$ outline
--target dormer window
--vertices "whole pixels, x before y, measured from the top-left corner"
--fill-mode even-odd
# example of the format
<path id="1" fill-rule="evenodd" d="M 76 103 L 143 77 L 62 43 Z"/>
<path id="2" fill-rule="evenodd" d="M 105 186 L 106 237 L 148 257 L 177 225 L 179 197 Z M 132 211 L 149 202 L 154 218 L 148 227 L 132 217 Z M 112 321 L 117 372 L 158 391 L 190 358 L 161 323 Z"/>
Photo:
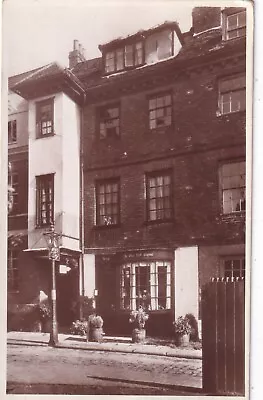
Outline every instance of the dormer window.
<path id="1" fill-rule="evenodd" d="M 127 70 L 146 65 L 149 65 L 176 56 L 180 51 L 182 44 L 182 35 L 176 22 L 167 22 L 162 25 L 145 31 L 140 31 L 135 34 L 123 39 L 118 39 L 108 43 L 99 47 L 103 54 L 105 73 L 110 74 Z"/>
<path id="2" fill-rule="evenodd" d="M 224 40 L 228 40 L 236 38 L 245 36 L 246 34 L 246 11 L 244 10 L 229 14 L 226 9 L 223 15 L 223 22 Z"/>
<path id="3" fill-rule="evenodd" d="M 141 41 L 129 44 L 128 44 L 113 51 L 106 53 L 105 58 L 105 72 L 108 73 L 123 71 L 127 68 L 131 68 L 143 64 L 144 60 L 143 59 L 143 45 Z"/>

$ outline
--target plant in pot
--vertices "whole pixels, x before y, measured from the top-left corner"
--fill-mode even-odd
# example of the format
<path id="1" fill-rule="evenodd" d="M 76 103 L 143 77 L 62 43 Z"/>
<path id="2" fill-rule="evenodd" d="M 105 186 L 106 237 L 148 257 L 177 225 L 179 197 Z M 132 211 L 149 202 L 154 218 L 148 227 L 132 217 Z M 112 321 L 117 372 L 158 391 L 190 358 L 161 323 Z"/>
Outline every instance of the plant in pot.
<path id="1" fill-rule="evenodd" d="M 101 342 L 103 337 L 103 328 L 102 330 L 103 325 L 103 321 L 102 317 L 96 314 L 93 314 L 88 317 L 87 326 L 87 341 L 96 342 Z"/>
<path id="2" fill-rule="evenodd" d="M 51 320 L 52 314 L 51 309 L 48 303 L 47 302 L 43 302 L 38 305 L 38 315 L 40 326 L 40 331 L 43 332 L 50 332 L 51 326 Z"/>
<path id="3" fill-rule="evenodd" d="M 87 335 L 88 325 L 88 321 L 84 319 L 80 320 L 77 320 L 73 322 L 71 327 L 70 329 L 70 333 L 74 335 L 86 336 Z"/>
<path id="4" fill-rule="evenodd" d="M 180 316 L 173 322 L 175 335 L 175 342 L 177 346 L 181 346 L 183 347 L 188 345 L 189 343 L 189 339 L 191 331 L 191 326 L 187 317 L 184 317 Z"/>
<path id="5" fill-rule="evenodd" d="M 129 322 L 133 324 L 134 328 L 132 331 L 132 342 L 135 343 L 143 343 L 145 339 L 146 335 L 145 324 L 148 319 L 149 319 L 149 315 L 145 312 L 142 306 L 139 306 L 139 309 L 131 312 L 129 320 Z"/>

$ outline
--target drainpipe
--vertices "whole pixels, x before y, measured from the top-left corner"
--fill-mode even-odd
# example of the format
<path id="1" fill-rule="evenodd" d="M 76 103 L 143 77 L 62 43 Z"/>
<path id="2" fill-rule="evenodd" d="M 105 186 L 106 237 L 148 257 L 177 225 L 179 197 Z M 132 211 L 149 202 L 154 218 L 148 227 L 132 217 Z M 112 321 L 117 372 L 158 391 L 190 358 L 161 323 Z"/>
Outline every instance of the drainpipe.
<path id="1" fill-rule="evenodd" d="M 85 105 L 86 101 L 86 93 L 81 84 L 76 82 L 76 76 L 67 68 L 64 70 L 67 76 L 71 77 L 82 93 L 83 95 L 82 99 L 83 101 L 81 105 L 80 114 L 80 135 L 79 139 L 80 145 L 80 163 L 79 167 L 80 179 L 80 200 L 79 207 L 80 205 L 79 220 L 79 228 L 80 226 L 79 235 L 79 240 L 81 253 L 80 260 L 80 269 L 79 273 L 81 278 L 81 285 L 80 292 L 83 297 L 85 293 L 84 286 L 84 256 L 85 252 L 84 229 L 84 171 L 83 173 L 84 167 L 84 151 L 83 147 L 84 139 L 84 113 L 83 109 Z M 83 318 L 83 311 L 82 302 L 80 302 L 79 313 L 80 318 Z"/>

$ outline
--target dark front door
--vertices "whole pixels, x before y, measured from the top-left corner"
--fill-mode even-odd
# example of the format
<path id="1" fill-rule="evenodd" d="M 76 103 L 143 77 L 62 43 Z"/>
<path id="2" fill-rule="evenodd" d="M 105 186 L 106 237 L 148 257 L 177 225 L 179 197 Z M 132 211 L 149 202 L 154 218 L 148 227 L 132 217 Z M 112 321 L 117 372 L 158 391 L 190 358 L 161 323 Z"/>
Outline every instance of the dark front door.
<path id="1" fill-rule="evenodd" d="M 78 273 L 77 268 L 71 270 L 65 274 L 57 273 L 57 317 L 59 328 L 69 327 L 73 321 L 77 319 L 77 313 L 78 287 Z"/>
<path id="2" fill-rule="evenodd" d="M 110 264 L 105 264 L 96 269 L 96 279 L 98 292 L 98 296 L 96 300 L 97 306 L 97 311 L 102 317 L 104 321 L 104 330 L 106 334 L 110 334 L 114 332 L 115 321 L 116 309 L 118 298 L 118 290 L 116 278 L 116 269 L 114 265 Z"/>

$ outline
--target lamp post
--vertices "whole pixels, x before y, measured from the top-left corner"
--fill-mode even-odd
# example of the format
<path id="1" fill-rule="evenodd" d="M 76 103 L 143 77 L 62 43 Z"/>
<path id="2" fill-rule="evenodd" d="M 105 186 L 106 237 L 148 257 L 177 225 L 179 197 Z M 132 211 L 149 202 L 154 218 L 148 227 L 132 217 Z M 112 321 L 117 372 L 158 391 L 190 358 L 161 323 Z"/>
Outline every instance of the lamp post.
<path id="1" fill-rule="evenodd" d="M 56 271 L 55 269 L 56 265 L 56 261 L 60 261 L 59 237 L 61 236 L 55 232 L 54 228 L 54 224 L 51 223 L 50 230 L 44 233 L 44 237 L 45 237 L 48 249 L 49 254 L 49 258 L 52 263 L 52 286 L 51 290 L 52 312 L 52 328 L 51 328 L 49 344 L 51 346 L 55 346 L 58 342 L 58 329 L 57 324 L 56 301 Z"/>

